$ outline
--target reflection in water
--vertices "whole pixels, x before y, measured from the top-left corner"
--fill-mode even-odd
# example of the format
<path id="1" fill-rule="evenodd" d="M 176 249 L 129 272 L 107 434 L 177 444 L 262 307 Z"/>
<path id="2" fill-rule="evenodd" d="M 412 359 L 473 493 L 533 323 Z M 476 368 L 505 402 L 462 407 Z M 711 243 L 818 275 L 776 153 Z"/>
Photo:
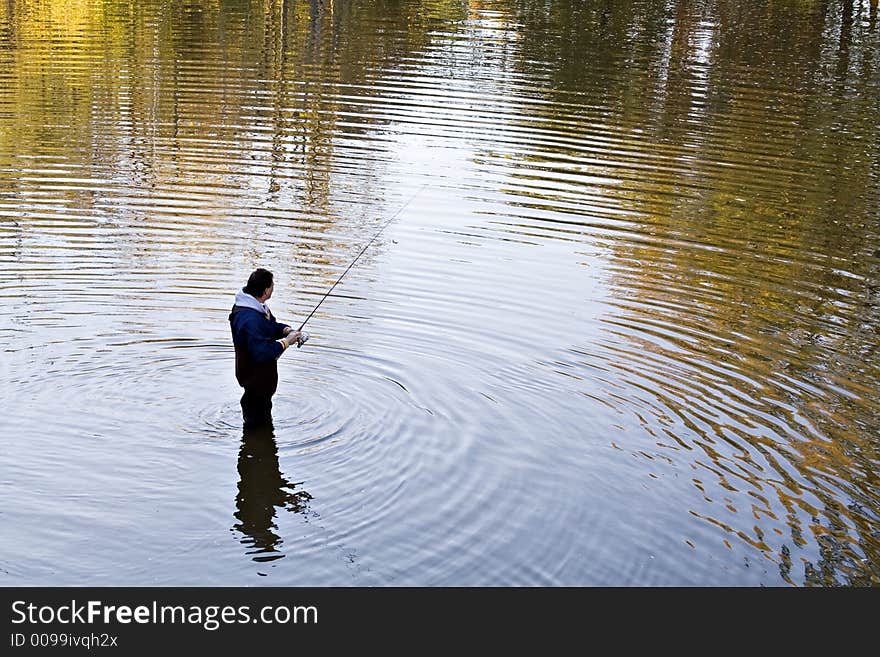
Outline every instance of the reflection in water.
<path id="1" fill-rule="evenodd" d="M 232 528 L 242 533 L 241 543 L 251 548 L 248 552 L 256 562 L 273 561 L 284 557 L 280 549 L 283 540 L 275 531 L 277 527 L 274 521 L 277 509 L 286 509 L 293 512 L 305 512 L 312 497 L 307 491 L 294 489 L 300 482 L 294 483 L 287 480 L 280 472 L 277 450 L 273 429 L 270 425 L 244 431 L 238 462 L 239 481 L 235 517 L 239 520 Z"/>
<path id="2" fill-rule="evenodd" d="M 877 80 L 870 58 L 877 52 L 872 13 L 868 22 L 858 21 L 849 2 L 837 9 L 822 3 L 795 13 L 781 6 L 726 2 L 643 4 L 644 13 L 633 12 L 632 3 L 586 7 L 552 1 L 521 4 L 523 47 L 555 63 L 548 67 L 547 105 L 519 119 L 523 132 L 548 143 L 519 152 L 523 164 L 506 191 L 513 209 L 507 230 L 521 234 L 551 225 L 591 227 L 612 255 L 610 312 L 603 318 L 607 330 L 572 348 L 566 377 L 581 369 L 585 382 L 599 381 L 602 392 L 614 390 L 615 410 L 630 409 L 648 438 L 631 451 L 638 458 L 687 464 L 701 500 L 689 512 L 775 560 L 786 583 L 864 585 L 877 584 L 880 560 L 876 507 L 877 417 L 877 357 L 877 316 L 878 158 L 864 143 L 878 144 L 880 122 L 860 108 L 877 105 Z M 586 93 L 591 102 L 572 102 L 566 141 L 556 138 L 563 112 L 556 99 L 577 99 Z M 836 33 L 820 49 L 806 34 Z M 573 181 L 578 181 L 581 204 L 571 203 Z M 546 212 L 566 213 L 565 224 Z M 612 129 L 614 148 L 604 146 Z M 801 549 L 801 564 L 790 557 Z"/>

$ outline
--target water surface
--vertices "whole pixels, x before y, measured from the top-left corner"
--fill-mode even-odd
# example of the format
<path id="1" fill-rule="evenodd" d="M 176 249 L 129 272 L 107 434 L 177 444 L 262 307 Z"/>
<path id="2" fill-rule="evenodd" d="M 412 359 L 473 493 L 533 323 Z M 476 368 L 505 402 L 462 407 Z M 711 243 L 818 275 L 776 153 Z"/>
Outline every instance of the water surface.
<path id="1" fill-rule="evenodd" d="M 385 0 L 233 1 L 10 0 L 0 4 L 0 517 L 0 581 L 6 585 L 661 586 L 880 586 L 880 35 L 876 2 L 742 1 Z M 272 433 L 243 434 L 227 317 L 234 293 L 257 265 L 276 273 L 273 312 L 297 327 L 368 241 L 394 217 L 309 322 L 310 343 L 281 357 Z"/>

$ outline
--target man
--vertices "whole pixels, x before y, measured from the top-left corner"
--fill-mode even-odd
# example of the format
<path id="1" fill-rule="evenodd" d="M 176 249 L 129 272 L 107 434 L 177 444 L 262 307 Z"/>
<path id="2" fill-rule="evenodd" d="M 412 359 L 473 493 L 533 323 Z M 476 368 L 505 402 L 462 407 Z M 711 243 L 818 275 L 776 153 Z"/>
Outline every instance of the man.
<path id="1" fill-rule="evenodd" d="M 235 373 L 237 381 L 245 389 L 241 401 L 245 428 L 271 424 L 272 397 L 276 390 L 278 381 L 277 360 L 283 352 L 295 343 L 300 347 L 308 338 L 308 334 L 293 330 L 287 325 L 277 322 L 266 304 L 274 289 L 273 273 L 259 267 L 251 274 L 245 287 L 236 294 L 235 301 L 229 317 L 235 351 Z"/>

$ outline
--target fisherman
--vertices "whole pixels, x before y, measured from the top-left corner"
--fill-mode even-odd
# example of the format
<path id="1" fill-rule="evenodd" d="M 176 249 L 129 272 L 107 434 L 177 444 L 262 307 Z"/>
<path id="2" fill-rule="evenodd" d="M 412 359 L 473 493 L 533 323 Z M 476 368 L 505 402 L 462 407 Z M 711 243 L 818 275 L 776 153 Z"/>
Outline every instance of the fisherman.
<path id="1" fill-rule="evenodd" d="M 273 273 L 260 267 L 250 275 L 246 286 L 236 294 L 234 304 L 229 317 L 235 351 L 235 373 L 237 381 L 245 390 L 240 400 L 245 428 L 271 424 L 272 397 L 276 390 L 278 381 L 277 360 L 294 342 L 299 347 L 309 338 L 307 333 L 293 330 L 290 326 L 277 322 L 266 304 L 274 289 Z"/>

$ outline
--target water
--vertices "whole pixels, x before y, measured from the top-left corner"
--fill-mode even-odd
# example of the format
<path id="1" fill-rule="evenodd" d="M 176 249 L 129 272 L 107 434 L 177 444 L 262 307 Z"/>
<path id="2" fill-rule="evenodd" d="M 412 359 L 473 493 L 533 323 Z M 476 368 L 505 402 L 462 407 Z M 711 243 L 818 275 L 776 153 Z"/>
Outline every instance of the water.
<path id="1" fill-rule="evenodd" d="M 548 0 L 223 1 L 13 0 L 0 4 L 0 441 L 0 582 L 6 585 L 699 586 L 877 586 L 880 582 L 880 41 L 876 0 L 848 3 L 711 0 L 604 2 Z M 311 342 L 282 355 L 273 433 L 243 436 L 227 317 L 233 294 L 257 265 L 275 272 L 274 314 L 297 327 L 377 230 L 403 208 L 307 324 Z"/>

